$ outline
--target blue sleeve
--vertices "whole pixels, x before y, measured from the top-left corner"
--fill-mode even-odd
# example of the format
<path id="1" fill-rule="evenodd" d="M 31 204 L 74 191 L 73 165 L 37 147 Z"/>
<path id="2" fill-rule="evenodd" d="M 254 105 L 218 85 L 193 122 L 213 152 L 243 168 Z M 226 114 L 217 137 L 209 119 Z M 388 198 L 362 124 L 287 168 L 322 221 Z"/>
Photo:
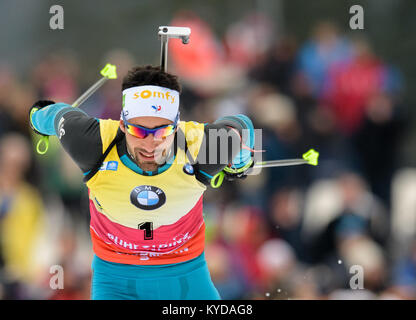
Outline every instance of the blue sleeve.
<path id="1" fill-rule="evenodd" d="M 233 143 L 233 136 L 239 141 L 242 137 L 245 145 L 254 148 L 254 128 L 252 122 L 247 116 L 239 114 L 240 115 L 222 117 L 213 123 L 204 123 L 204 136 L 200 151 L 196 160 L 196 178 L 201 182 L 207 185 L 209 185 L 213 176 L 214 176 L 230 163 L 237 169 L 246 166 L 251 160 L 251 151 L 242 148 L 241 144 Z M 227 145 L 228 149 L 222 151 L 222 140 L 215 135 L 210 136 L 210 130 L 226 130 L 229 135 L 229 139 Z M 211 163 L 206 160 L 211 159 L 211 152 L 216 153 L 217 160 Z M 221 152 L 227 152 L 227 163 L 223 163 Z M 230 128 L 236 129 L 238 133 L 237 133 Z"/>
<path id="2" fill-rule="evenodd" d="M 85 112 L 80 109 L 74 108 L 68 104 L 62 103 L 57 103 L 48 106 L 37 111 L 32 115 L 32 123 L 35 128 L 40 132 L 47 135 L 57 135 L 57 129 L 60 118 L 67 112 L 76 110 L 85 114 Z"/>
<path id="3" fill-rule="evenodd" d="M 84 111 L 64 103 L 56 103 L 48 106 L 34 112 L 32 116 L 32 123 L 36 130 L 44 134 L 57 136 L 62 146 L 79 167 L 84 173 L 95 167 L 102 154 L 102 144 L 100 130 L 100 123 L 99 119 L 90 116 Z"/>
<path id="4" fill-rule="evenodd" d="M 253 124 L 250 118 L 243 114 L 239 114 L 234 116 L 226 116 L 219 119 L 214 122 L 228 125 L 238 130 L 243 143 L 252 150 L 254 148 L 255 138 L 255 133 Z M 240 149 L 240 151 L 234 158 L 232 162 L 232 166 L 237 169 L 242 168 L 249 164 L 252 160 L 251 151 L 247 149 Z"/>

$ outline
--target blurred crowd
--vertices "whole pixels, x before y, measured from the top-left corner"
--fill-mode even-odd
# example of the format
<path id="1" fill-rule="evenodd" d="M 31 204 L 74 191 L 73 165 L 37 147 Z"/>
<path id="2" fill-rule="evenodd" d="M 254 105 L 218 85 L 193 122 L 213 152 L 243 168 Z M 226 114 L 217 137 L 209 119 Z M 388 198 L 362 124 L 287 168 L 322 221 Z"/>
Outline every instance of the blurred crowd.
<path id="1" fill-rule="evenodd" d="M 206 255 L 212 278 L 223 299 L 416 299 L 416 168 L 405 168 L 397 155 L 410 120 L 403 100 L 405 85 L 400 70 L 385 62 L 365 38 L 342 34 L 332 22 L 318 22 L 307 39 L 301 41 L 292 35 L 273 32 L 273 21 L 264 15 L 251 13 L 229 26 L 225 34 L 219 39 L 210 26 L 193 13 L 180 12 L 170 24 L 192 28 L 191 42 L 185 47 L 178 41 L 171 41 L 169 51 L 169 71 L 178 75 L 183 86 L 181 105 L 181 120 L 211 122 L 222 116 L 243 113 L 252 118 L 255 128 L 262 129 L 259 149 L 266 150 L 261 155 L 263 160 L 298 158 L 311 147 L 320 152 L 320 165 L 268 168 L 241 181 L 225 182 L 220 190 L 208 188 L 204 203 L 204 215 L 207 226 Z M 80 60 L 65 51 L 46 55 L 21 79 L 5 61 L 0 62 L 0 299 L 89 299 L 92 251 L 89 236 L 88 194 L 80 171 L 53 137 L 46 155 L 36 154 L 36 145 L 40 137 L 32 133 L 28 125 L 28 111 L 35 100 L 42 99 L 71 103 L 91 84 L 83 79 Z M 138 62 L 125 48 L 109 51 L 101 60 L 117 65 L 119 79 L 109 81 L 81 107 L 93 117 L 119 119 L 121 104 L 121 77 Z M 64 290 L 51 290 L 52 265 L 62 266 L 64 271 Z"/>

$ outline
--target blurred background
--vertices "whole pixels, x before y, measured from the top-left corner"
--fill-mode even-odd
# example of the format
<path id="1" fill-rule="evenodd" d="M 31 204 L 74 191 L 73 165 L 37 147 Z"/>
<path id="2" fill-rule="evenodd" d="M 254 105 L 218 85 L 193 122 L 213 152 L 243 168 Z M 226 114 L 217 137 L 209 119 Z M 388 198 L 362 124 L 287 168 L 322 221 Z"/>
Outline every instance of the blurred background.
<path id="1" fill-rule="evenodd" d="M 108 82 L 81 107 L 90 115 L 99 118 L 119 119 L 122 78 L 132 66 L 147 64 L 159 65 L 160 47 L 157 31 L 160 25 L 189 26 L 192 30 L 190 43 L 185 47 L 178 41 L 170 41 L 168 70 L 180 76 L 183 87 L 181 102 L 182 119 L 209 123 L 224 115 L 243 113 L 251 117 L 256 128 L 262 128 L 263 160 L 295 158 L 313 147 L 320 152 L 320 165 L 264 169 L 261 174 L 233 183 L 224 183 L 220 190 L 207 189 L 203 211 L 207 226 L 206 256 L 213 280 L 223 299 L 416 299 L 416 112 L 413 107 L 416 102 L 416 39 L 416 1 L 407 0 L 330 1 L 268 0 L 230 0 L 192 1 L 188 0 L 50 1 L 1 0 L 0 8 L 0 299 L 89 299 L 92 255 L 89 232 L 88 194 L 80 171 L 53 137 L 47 155 L 37 155 L 35 147 L 40 137 L 31 133 L 28 124 L 28 110 L 38 98 L 70 103 L 99 78 L 99 70 L 108 62 L 117 65 L 119 78 Z M 64 8 L 64 30 L 51 30 L 49 8 L 57 3 Z M 364 30 L 351 30 L 349 8 L 356 3 L 364 8 Z M 50 290 L 50 268 L 53 264 L 64 267 L 64 290 Z M 364 290 L 351 290 L 352 267 L 358 265 L 364 270 Z"/>

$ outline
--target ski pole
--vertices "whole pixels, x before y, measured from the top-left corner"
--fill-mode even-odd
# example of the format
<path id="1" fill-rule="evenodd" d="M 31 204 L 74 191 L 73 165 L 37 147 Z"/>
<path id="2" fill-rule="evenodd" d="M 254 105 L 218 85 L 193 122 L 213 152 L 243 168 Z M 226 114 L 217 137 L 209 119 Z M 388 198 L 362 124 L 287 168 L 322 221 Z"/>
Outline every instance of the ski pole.
<path id="1" fill-rule="evenodd" d="M 107 64 L 106 65 L 100 72 L 102 76 L 102 78 L 100 79 L 95 83 L 80 96 L 72 105 L 74 107 L 78 107 L 84 102 L 96 91 L 108 80 L 111 79 L 115 79 L 117 78 L 116 69 L 116 65 Z"/>
<path id="2" fill-rule="evenodd" d="M 100 72 L 102 78 L 100 79 L 89 88 L 77 99 L 75 101 L 72 105 L 72 107 L 79 107 L 83 103 L 109 79 L 116 79 L 117 77 L 116 70 L 116 66 L 111 64 L 107 64 Z M 49 136 L 44 136 L 38 141 L 36 149 L 39 154 L 45 154 L 49 147 Z M 41 152 L 40 146 L 43 141 L 45 145 L 45 149 Z"/>
<path id="3" fill-rule="evenodd" d="M 302 155 L 302 159 L 292 159 L 274 160 L 258 162 L 254 165 L 252 169 L 272 167 L 289 166 L 307 164 L 316 166 L 317 164 L 318 166 L 318 161 L 319 153 L 313 149 L 310 149 L 310 150 Z"/>
<path id="4" fill-rule="evenodd" d="M 288 159 L 276 160 L 257 162 L 253 167 L 248 169 L 248 173 L 255 169 L 271 167 L 289 166 L 307 164 L 317 166 L 318 162 L 319 152 L 315 151 L 314 149 L 310 149 L 310 150 L 303 154 L 301 160 L 300 158 L 296 159 Z M 211 185 L 214 189 L 220 187 L 225 177 L 224 169 L 211 178 Z"/>

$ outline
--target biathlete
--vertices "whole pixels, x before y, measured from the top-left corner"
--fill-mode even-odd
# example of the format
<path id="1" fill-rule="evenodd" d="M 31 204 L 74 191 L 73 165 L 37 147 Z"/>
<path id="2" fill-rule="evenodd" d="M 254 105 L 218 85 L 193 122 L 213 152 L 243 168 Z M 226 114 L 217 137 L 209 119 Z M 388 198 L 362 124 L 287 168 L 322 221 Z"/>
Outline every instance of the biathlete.
<path id="1" fill-rule="evenodd" d="M 66 104 L 45 100 L 38 101 L 32 107 L 29 114 L 31 128 L 40 135 L 58 137 L 62 146 L 84 173 L 84 182 L 88 188 L 90 215 L 90 231 L 93 248 L 91 299 L 153 299 L 180 300 L 185 299 L 202 300 L 221 299 L 212 282 L 204 255 L 205 227 L 203 216 L 203 194 L 214 176 L 226 168 L 225 177 L 230 180 L 245 177 L 248 169 L 253 166 L 254 127 L 246 115 L 226 116 L 212 123 L 183 122 L 179 117 L 180 85 L 176 76 L 162 71 L 159 67 L 145 66 L 131 69 L 123 80 L 122 87 L 123 98 L 120 120 L 98 119 L 90 116 L 84 111 Z M 230 143 L 226 151 L 226 162 L 208 160 L 214 158 L 218 160 L 221 155 L 221 139 L 216 135 L 209 135 L 210 130 L 227 132 L 227 139 L 236 139 L 238 143 Z"/>

